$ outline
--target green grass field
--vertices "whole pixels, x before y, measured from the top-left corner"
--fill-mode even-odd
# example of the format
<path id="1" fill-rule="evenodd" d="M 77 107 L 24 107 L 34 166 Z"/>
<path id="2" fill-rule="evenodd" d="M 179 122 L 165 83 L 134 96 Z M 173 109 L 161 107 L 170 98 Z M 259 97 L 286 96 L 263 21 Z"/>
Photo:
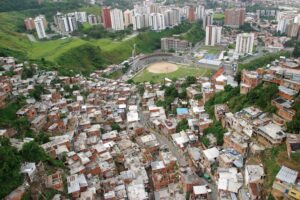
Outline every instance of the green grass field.
<path id="1" fill-rule="evenodd" d="M 222 13 L 215 13 L 213 16 L 213 20 L 223 20 L 224 18 L 224 14 Z"/>
<path id="2" fill-rule="evenodd" d="M 147 69 L 144 70 L 135 76 L 133 79 L 134 82 L 146 82 L 150 81 L 155 83 L 162 82 L 165 78 L 174 79 L 181 78 L 189 76 L 210 76 L 212 73 L 210 69 L 204 68 L 195 68 L 184 66 L 180 65 L 182 66 L 178 66 L 178 68 L 176 71 L 169 73 L 165 73 L 157 74 L 149 72 Z"/>
<path id="3" fill-rule="evenodd" d="M 199 50 L 206 50 L 208 54 L 219 54 L 221 51 L 218 47 L 214 46 L 204 46 Z"/>

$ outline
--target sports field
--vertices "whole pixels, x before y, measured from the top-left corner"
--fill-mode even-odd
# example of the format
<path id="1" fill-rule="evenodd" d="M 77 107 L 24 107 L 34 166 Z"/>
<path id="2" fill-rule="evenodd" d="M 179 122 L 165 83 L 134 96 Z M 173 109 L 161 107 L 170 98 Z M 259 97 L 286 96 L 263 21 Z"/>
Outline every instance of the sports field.
<path id="1" fill-rule="evenodd" d="M 158 62 L 156 63 L 150 64 L 148 67 L 136 75 L 133 79 L 134 82 L 155 82 L 153 83 L 161 82 L 166 78 L 172 79 L 181 78 L 189 76 L 210 76 L 211 74 L 211 70 L 206 68 L 196 68 L 187 66 L 179 65 L 167 62 Z"/>

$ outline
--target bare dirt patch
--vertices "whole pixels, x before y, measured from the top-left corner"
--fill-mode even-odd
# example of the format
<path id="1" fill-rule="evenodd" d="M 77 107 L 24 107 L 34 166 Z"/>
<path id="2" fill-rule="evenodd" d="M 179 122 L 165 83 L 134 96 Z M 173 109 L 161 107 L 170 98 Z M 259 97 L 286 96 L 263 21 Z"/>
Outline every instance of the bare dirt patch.
<path id="1" fill-rule="evenodd" d="M 176 71 L 178 68 L 179 67 L 175 64 L 167 62 L 158 62 L 150 64 L 148 68 L 147 69 L 149 72 L 158 74 L 163 73 L 170 73 Z"/>

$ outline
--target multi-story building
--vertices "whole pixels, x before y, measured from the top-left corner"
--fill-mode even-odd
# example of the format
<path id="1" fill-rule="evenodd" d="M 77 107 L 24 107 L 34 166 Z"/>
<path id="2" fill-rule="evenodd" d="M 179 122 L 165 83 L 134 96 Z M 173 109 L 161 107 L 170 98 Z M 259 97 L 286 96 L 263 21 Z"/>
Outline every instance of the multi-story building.
<path id="1" fill-rule="evenodd" d="M 123 14 L 124 14 L 124 26 L 127 27 L 131 24 L 132 24 L 132 20 L 133 14 L 132 10 L 127 9 Z"/>
<path id="2" fill-rule="evenodd" d="M 284 33 L 287 31 L 288 25 L 292 23 L 294 19 L 293 18 L 285 17 L 281 19 L 280 19 L 277 24 L 277 32 Z"/>
<path id="3" fill-rule="evenodd" d="M 86 12 L 74 12 L 74 14 L 76 21 L 80 23 L 84 23 L 87 22 L 87 16 Z"/>
<path id="4" fill-rule="evenodd" d="M 206 26 L 206 32 L 205 45 L 210 46 L 215 46 L 215 45 L 220 43 L 221 41 L 222 27 L 217 26 L 213 25 L 208 25 L 210 26 Z"/>
<path id="5" fill-rule="evenodd" d="M 103 26 L 106 28 L 111 28 L 112 26 L 110 11 L 111 10 L 110 7 L 106 7 L 102 8 L 102 18 Z"/>
<path id="6" fill-rule="evenodd" d="M 141 14 L 137 14 L 133 16 L 132 17 L 133 30 L 138 30 L 144 27 L 144 20 L 142 20 L 142 16 Z"/>
<path id="7" fill-rule="evenodd" d="M 287 28 L 287 36 L 290 37 L 295 37 L 295 38 L 299 35 L 299 31 L 300 25 L 299 23 L 292 23 L 288 25 Z"/>
<path id="8" fill-rule="evenodd" d="M 206 26 L 212 25 L 213 23 L 213 13 L 209 12 L 207 13 L 205 13 L 203 21 L 203 29 L 206 30 Z"/>
<path id="9" fill-rule="evenodd" d="M 242 94 L 246 94 L 251 90 L 257 86 L 261 81 L 260 75 L 255 71 L 251 71 L 243 70 L 241 74 L 241 80 L 240 93 Z"/>
<path id="10" fill-rule="evenodd" d="M 195 20 L 195 8 L 192 6 L 190 6 L 188 10 L 187 17 L 188 21 L 190 22 L 194 22 Z"/>
<path id="11" fill-rule="evenodd" d="M 111 24 L 111 28 L 114 30 L 124 30 L 124 23 L 123 14 L 122 10 L 118 9 L 112 9 L 110 12 Z"/>
<path id="12" fill-rule="evenodd" d="M 172 27 L 177 25 L 180 24 L 180 17 L 179 10 L 175 9 L 168 9 L 163 12 L 165 22 L 165 26 L 168 27 Z"/>
<path id="13" fill-rule="evenodd" d="M 37 34 L 39 39 L 42 39 L 47 37 L 45 30 L 46 29 L 45 22 L 44 23 L 45 19 L 44 16 L 37 16 L 34 21 L 35 26 Z"/>
<path id="14" fill-rule="evenodd" d="M 88 15 L 88 22 L 90 25 L 94 25 L 98 24 L 97 16 L 92 14 Z"/>
<path id="15" fill-rule="evenodd" d="M 232 9 L 227 9 L 225 10 L 225 14 L 224 25 L 227 26 L 235 28 L 237 28 L 242 25 L 243 25 L 245 20 L 245 16 L 246 12 L 244 8 L 236 8 Z"/>
<path id="16" fill-rule="evenodd" d="M 24 21 L 25 26 L 26 30 L 34 30 L 35 29 L 35 25 L 34 20 L 33 18 L 26 18 Z"/>
<path id="17" fill-rule="evenodd" d="M 149 17 L 149 24 L 152 30 L 159 31 L 164 30 L 166 28 L 165 23 L 164 17 L 163 14 L 159 13 L 151 13 Z"/>
<path id="18" fill-rule="evenodd" d="M 78 26 L 75 15 L 74 13 L 70 13 L 66 15 L 61 13 L 57 13 L 54 17 L 54 22 L 57 27 L 57 28 L 60 33 L 61 34 L 65 35 L 71 33 L 79 28 L 78 27 Z"/>
<path id="19" fill-rule="evenodd" d="M 202 5 L 198 5 L 196 8 L 196 10 L 195 15 L 197 16 L 195 16 L 197 20 L 203 20 L 205 15 L 205 7 Z"/>
<path id="20" fill-rule="evenodd" d="M 236 47 L 235 52 L 238 54 L 248 54 L 253 52 L 254 40 L 254 33 L 242 33 L 237 35 L 236 43 Z"/>
<path id="21" fill-rule="evenodd" d="M 70 12 L 67 16 L 69 29 L 69 32 L 72 32 L 78 29 L 78 26 L 75 14 L 71 13 Z"/>
<path id="22" fill-rule="evenodd" d="M 147 14 L 136 14 L 133 16 L 132 17 L 133 30 L 138 30 L 145 27 L 149 27 L 149 15 Z"/>
<path id="23" fill-rule="evenodd" d="M 180 52 L 188 50 L 191 48 L 191 43 L 187 41 L 174 38 L 162 38 L 161 41 L 161 48 L 164 52 L 165 51 L 173 50 L 177 52 L 180 51 Z"/>

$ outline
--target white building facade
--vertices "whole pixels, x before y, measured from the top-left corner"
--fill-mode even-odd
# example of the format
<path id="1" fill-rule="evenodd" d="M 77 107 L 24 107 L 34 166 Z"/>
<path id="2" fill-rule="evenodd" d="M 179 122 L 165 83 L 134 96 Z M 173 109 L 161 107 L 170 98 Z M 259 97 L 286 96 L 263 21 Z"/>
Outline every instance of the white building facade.
<path id="1" fill-rule="evenodd" d="M 112 29 L 117 31 L 120 30 L 124 30 L 124 23 L 123 14 L 122 10 L 118 9 L 112 9 L 110 12 L 112 27 Z"/>
<path id="2" fill-rule="evenodd" d="M 206 26 L 206 32 L 205 45 L 210 46 L 214 46 L 218 44 L 220 44 L 221 41 L 222 27 L 217 26 L 213 25 L 208 25 L 210 26 Z"/>
<path id="3" fill-rule="evenodd" d="M 237 35 L 236 44 L 236 46 L 235 53 L 240 54 L 248 54 L 253 52 L 254 40 L 254 33 L 242 33 Z"/>
<path id="4" fill-rule="evenodd" d="M 43 16 L 37 16 L 34 21 L 35 26 L 37 34 L 39 39 L 47 38 L 47 36 L 45 30 L 45 26 L 44 22 L 45 18 L 44 20 Z"/>

